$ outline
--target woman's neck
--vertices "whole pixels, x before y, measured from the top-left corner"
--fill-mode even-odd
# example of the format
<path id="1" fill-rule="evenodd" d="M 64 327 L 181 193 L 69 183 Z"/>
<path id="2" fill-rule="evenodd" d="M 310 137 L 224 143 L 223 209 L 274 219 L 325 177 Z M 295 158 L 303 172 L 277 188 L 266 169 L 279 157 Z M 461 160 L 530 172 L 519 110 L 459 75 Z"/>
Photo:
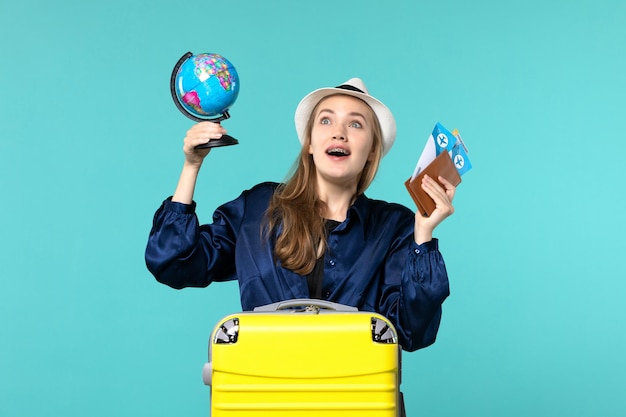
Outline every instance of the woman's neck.
<path id="1" fill-rule="evenodd" d="M 324 218 L 342 222 L 346 219 L 348 209 L 353 204 L 355 197 L 355 190 L 342 187 L 335 187 L 327 185 L 323 187 L 318 187 L 318 198 L 325 203 L 324 213 L 322 213 Z"/>

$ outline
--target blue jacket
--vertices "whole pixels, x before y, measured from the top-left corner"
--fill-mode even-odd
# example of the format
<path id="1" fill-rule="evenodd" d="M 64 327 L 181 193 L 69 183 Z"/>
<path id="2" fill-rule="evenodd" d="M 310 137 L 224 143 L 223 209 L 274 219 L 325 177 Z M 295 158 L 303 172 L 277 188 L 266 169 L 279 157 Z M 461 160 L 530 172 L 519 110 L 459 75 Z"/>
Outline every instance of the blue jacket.
<path id="1" fill-rule="evenodd" d="M 449 293 L 447 273 L 436 239 L 418 246 L 414 241 L 414 213 L 404 206 L 370 199 L 362 194 L 349 209 L 346 220 L 330 233 L 325 257 L 322 297 L 327 300 L 356 307 L 360 310 L 376 312 L 389 318 L 396 328 L 400 343 L 405 350 L 412 351 L 432 344 L 435 340 L 441 317 L 441 305 Z M 178 289 L 186 287 L 205 287 L 216 281 L 238 280 L 243 311 L 249 311 L 258 306 L 295 298 L 310 298 L 306 278 L 282 267 L 273 257 L 272 239 L 264 238 L 261 228 L 268 205 L 277 183 L 262 183 L 242 193 L 238 198 L 219 207 L 213 215 L 213 223 L 200 226 L 195 211 L 195 203 L 188 205 L 165 200 L 155 215 L 145 254 L 147 266 L 158 281 Z"/>

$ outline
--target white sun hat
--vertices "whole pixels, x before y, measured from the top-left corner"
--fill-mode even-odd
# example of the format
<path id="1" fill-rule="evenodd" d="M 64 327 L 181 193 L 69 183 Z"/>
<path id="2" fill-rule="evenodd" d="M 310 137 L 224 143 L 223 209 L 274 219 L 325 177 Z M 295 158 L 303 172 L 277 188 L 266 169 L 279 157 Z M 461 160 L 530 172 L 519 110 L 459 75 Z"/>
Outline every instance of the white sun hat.
<path id="1" fill-rule="evenodd" d="M 340 94 L 349 95 L 360 99 L 367 103 L 373 110 L 379 122 L 382 132 L 382 146 L 383 144 L 382 156 L 385 156 L 392 146 L 395 140 L 396 134 L 396 124 L 392 113 L 382 102 L 371 96 L 362 80 L 358 78 L 353 78 L 336 87 L 320 88 L 310 93 L 301 100 L 297 107 L 295 114 L 295 122 L 297 134 L 302 145 L 304 141 L 306 125 L 315 106 L 325 97 L 335 94 Z"/>

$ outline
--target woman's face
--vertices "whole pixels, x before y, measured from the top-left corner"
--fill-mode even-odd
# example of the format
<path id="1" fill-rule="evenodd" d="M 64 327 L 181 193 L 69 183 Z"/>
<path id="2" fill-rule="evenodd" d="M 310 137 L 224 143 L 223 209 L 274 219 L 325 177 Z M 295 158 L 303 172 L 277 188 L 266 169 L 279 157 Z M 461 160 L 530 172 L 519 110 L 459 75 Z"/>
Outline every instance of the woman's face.
<path id="1" fill-rule="evenodd" d="M 374 141 L 373 134 L 373 112 L 369 106 L 361 100 L 351 96 L 343 95 L 335 95 L 326 98 L 321 101 L 312 116 L 314 118 L 311 134 L 311 142 L 309 146 L 309 152 L 312 156 L 316 167 L 318 181 L 349 187 L 355 187 L 367 161 L 374 157 L 373 148 Z"/>

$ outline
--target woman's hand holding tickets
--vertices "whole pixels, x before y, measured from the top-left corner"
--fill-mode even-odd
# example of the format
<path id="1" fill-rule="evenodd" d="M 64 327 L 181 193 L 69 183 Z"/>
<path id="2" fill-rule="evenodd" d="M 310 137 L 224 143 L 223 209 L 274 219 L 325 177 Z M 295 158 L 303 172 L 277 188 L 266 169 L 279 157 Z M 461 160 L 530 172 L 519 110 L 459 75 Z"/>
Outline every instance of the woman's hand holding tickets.
<path id="1" fill-rule="evenodd" d="M 427 175 L 424 175 L 422 182 L 422 187 L 433 200 L 436 206 L 435 210 L 428 217 L 424 216 L 418 211 L 415 216 L 415 241 L 419 244 L 432 240 L 432 234 L 435 228 L 445 219 L 454 213 L 454 208 L 452 204 L 456 189 L 457 188 L 444 178 L 439 176 L 438 180 L 445 186 L 443 187 L 436 181 Z"/>

